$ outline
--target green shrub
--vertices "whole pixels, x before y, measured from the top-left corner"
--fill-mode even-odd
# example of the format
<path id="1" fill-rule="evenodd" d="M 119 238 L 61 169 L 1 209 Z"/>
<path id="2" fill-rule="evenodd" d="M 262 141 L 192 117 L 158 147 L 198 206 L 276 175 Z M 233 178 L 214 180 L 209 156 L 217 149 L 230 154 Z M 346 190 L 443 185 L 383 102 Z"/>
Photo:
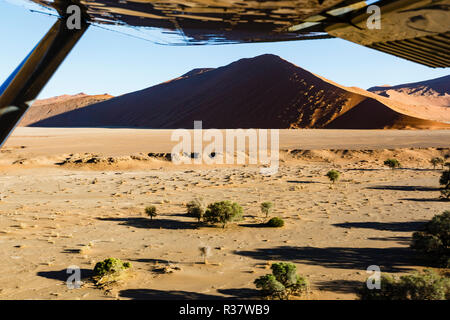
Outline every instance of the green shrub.
<path id="1" fill-rule="evenodd" d="M 297 274 L 296 266 L 291 263 L 286 263 L 281 262 L 272 264 L 271 268 L 272 270 L 272 274 L 268 274 L 260 277 L 253 282 L 259 290 L 260 288 L 263 296 L 274 299 L 289 300 L 290 296 L 295 295 L 299 296 L 308 290 L 308 284 L 306 279 L 298 275 Z"/>
<path id="2" fill-rule="evenodd" d="M 228 201 L 222 201 L 220 202 L 216 202 L 208 205 L 207 209 L 204 215 L 204 221 L 208 223 L 222 223 L 222 227 L 224 228 L 228 222 L 241 220 L 243 211 L 242 207 L 238 204 L 234 202 Z"/>
<path id="3" fill-rule="evenodd" d="M 332 183 L 334 183 L 338 180 L 340 176 L 340 172 L 336 170 L 332 169 L 333 170 L 328 171 L 326 175 Z"/>
<path id="4" fill-rule="evenodd" d="M 435 157 L 430 160 L 430 162 L 433 166 L 433 169 L 435 169 L 437 165 L 441 165 L 443 168 L 445 160 L 443 158 L 439 157 Z"/>
<path id="5" fill-rule="evenodd" d="M 446 211 L 441 214 L 434 216 L 425 226 L 424 231 L 413 232 L 413 240 L 411 246 L 414 249 L 428 256 L 432 261 L 438 265 L 446 267 L 450 267 L 450 211 Z"/>
<path id="6" fill-rule="evenodd" d="M 400 162 L 396 159 L 388 159 L 384 161 L 384 165 L 385 165 L 391 168 L 392 169 L 399 168 L 401 166 Z"/>
<path id="7" fill-rule="evenodd" d="M 284 225 L 284 220 L 278 217 L 273 217 L 267 222 L 267 226 L 272 227 L 283 227 Z"/>
<path id="8" fill-rule="evenodd" d="M 265 214 L 266 218 L 268 217 L 272 209 L 273 205 L 273 203 L 271 202 L 262 202 L 260 208 L 262 213 Z"/>
<path id="9" fill-rule="evenodd" d="M 187 215 L 198 219 L 198 222 L 200 222 L 203 218 L 205 211 L 204 206 L 200 199 L 196 199 L 192 201 L 191 201 L 187 204 L 186 205 L 187 211 Z"/>
<path id="10" fill-rule="evenodd" d="M 145 208 L 145 213 L 149 216 L 151 220 L 155 217 L 157 216 L 157 211 L 155 206 L 149 206 Z"/>
<path id="11" fill-rule="evenodd" d="M 110 275 L 112 274 L 119 273 L 122 271 L 131 267 L 131 264 L 128 262 L 123 262 L 119 259 L 115 258 L 108 258 L 103 261 L 99 262 L 97 262 L 94 268 L 93 273 L 95 277 L 102 277 L 106 275 Z"/>
<path id="12" fill-rule="evenodd" d="M 363 288 L 359 291 L 359 295 L 362 300 L 450 300 L 450 278 L 441 276 L 431 270 L 426 270 L 422 273 L 418 273 L 402 276 L 398 279 L 388 276 L 381 276 L 381 289 L 368 289 L 365 282 Z"/>

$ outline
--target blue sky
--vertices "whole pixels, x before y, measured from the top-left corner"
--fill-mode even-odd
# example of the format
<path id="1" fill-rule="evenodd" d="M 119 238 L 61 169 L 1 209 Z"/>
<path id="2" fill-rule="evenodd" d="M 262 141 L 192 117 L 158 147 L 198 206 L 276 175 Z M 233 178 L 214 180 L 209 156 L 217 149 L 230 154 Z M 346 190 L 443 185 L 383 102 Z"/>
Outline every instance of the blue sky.
<path id="1" fill-rule="evenodd" d="M 39 99 L 58 95 L 79 93 L 96 94 L 108 93 L 118 95 L 148 87 L 176 77 L 194 68 L 222 66 L 241 58 L 251 57 L 266 53 L 275 54 L 305 69 L 346 86 L 357 86 L 365 89 L 375 85 L 407 83 L 435 78 L 449 74 L 448 69 L 433 69 L 410 62 L 339 39 L 303 41 L 262 44 L 250 44 L 207 46 L 163 46 L 92 26 L 74 49 L 41 93 Z M 48 30 L 55 21 L 54 17 L 36 13 L 0 0 L 0 38 L 2 42 L 0 53 L 0 83 L 4 81 L 7 77 Z"/>

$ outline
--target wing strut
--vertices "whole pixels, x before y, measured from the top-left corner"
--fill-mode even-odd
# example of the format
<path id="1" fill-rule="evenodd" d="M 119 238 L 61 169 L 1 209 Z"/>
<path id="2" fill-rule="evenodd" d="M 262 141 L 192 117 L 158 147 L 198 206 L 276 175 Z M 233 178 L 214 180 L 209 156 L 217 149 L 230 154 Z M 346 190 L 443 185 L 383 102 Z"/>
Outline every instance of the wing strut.
<path id="1" fill-rule="evenodd" d="M 10 134 L 21 119 L 29 107 L 72 49 L 88 28 L 88 24 L 83 21 L 80 29 L 68 30 L 65 17 L 58 19 L 57 21 L 38 44 L 0 87 L 0 148 L 4 143 Z"/>

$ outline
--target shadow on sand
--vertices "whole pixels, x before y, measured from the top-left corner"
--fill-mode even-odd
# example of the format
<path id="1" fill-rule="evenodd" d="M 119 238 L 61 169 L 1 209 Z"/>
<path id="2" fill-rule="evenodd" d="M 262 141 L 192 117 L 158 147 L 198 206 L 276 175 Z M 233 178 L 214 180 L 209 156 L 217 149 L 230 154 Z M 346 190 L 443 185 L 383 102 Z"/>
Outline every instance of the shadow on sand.
<path id="1" fill-rule="evenodd" d="M 118 218 L 103 218 L 99 217 L 98 220 L 105 221 L 111 221 L 120 222 L 120 225 L 130 226 L 132 227 L 150 229 L 196 229 L 200 226 L 197 222 L 183 221 L 167 219 L 162 219 L 158 218 L 153 220 L 146 218 L 140 217 Z"/>
<path id="2" fill-rule="evenodd" d="M 390 247 L 392 248 L 363 248 L 329 247 L 325 248 L 305 247 L 282 246 L 273 248 L 262 248 L 250 251 L 235 251 L 235 254 L 266 261 L 291 261 L 297 263 L 312 265 L 319 265 L 327 268 L 356 269 L 364 270 L 371 265 L 379 265 L 382 271 L 387 272 L 401 272 L 410 269 L 409 266 L 414 266 L 423 265 L 423 261 L 419 260 L 414 251 L 408 248 Z"/>
<path id="3" fill-rule="evenodd" d="M 170 291 L 150 289 L 128 289 L 120 291 L 119 296 L 122 297 L 140 300 L 188 300 L 192 299 L 197 300 L 215 300 L 234 299 L 238 298 L 243 299 L 250 299 L 259 297 L 257 290 L 242 288 L 236 289 L 219 289 L 218 292 L 226 295 L 225 297 L 220 295 L 207 294 L 185 291 L 176 291 L 170 290 Z"/>
<path id="4" fill-rule="evenodd" d="M 324 291 L 328 291 L 336 293 L 357 293 L 358 289 L 362 288 L 364 282 L 360 281 L 350 280 L 332 280 L 328 281 L 323 281 L 316 284 L 317 288 L 320 290 Z"/>
<path id="5" fill-rule="evenodd" d="M 412 186 L 391 186 L 383 185 L 381 186 L 376 186 L 368 187 L 365 189 L 380 190 L 385 190 L 404 191 L 438 191 L 441 189 L 437 187 Z"/>
<path id="6" fill-rule="evenodd" d="M 374 229 L 383 231 L 406 232 L 412 232 L 421 230 L 426 222 L 424 221 L 413 221 L 409 222 L 353 222 L 341 223 L 333 224 L 333 226 L 344 228 L 355 228 Z"/>
<path id="7" fill-rule="evenodd" d="M 37 275 L 46 278 L 55 280 L 64 281 L 65 283 L 72 273 L 67 273 L 67 269 L 62 269 L 64 270 L 54 271 L 45 271 L 37 272 Z M 93 274 L 93 270 L 87 269 L 80 269 L 81 275 L 81 279 L 84 279 L 91 278 Z"/>

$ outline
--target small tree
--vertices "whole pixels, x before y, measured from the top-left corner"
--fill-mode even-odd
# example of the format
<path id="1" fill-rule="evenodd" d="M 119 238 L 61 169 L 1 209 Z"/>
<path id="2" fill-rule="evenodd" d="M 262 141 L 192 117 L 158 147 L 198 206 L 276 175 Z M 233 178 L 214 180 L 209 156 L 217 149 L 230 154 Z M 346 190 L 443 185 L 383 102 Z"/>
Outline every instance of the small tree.
<path id="1" fill-rule="evenodd" d="M 445 186 L 441 189 L 441 195 L 443 198 L 450 199 L 450 167 L 449 169 L 444 171 L 441 176 L 439 181 L 440 185 L 441 185 Z"/>
<path id="2" fill-rule="evenodd" d="M 433 169 L 435 169 L 437 165 L 441 165 L 443 168 L 444 164 L 444 159 L 440 157 L 435 157 L 430 160 L 430 162 L 433 166 Z"/>
<path id="3" fill-rule="evenodd" d="M 211 249 L 209 246 L 202 246 L 204 247 L 199 247 L 199 249 L 200 253 L 204 260 L 204 264 L 205 264 L 209 263 L 207 261 L 207 257 L 210 255 Z"/>
<path id="4" fill-rule="evenodd" d="M 450 267 L 450 211 L 446 211 L 441 214 L 435 216 L 427 223 L 422 231 L 414 232 L 411 247 L 416 250 L 428 256 L 435 263 L 444 267 Z"/>
<path id="5" fill-rule="evenodd" d="M 260 208 L 262 213 L 265 214 L 266 219 L 269 215 L 273 207 L 273 203 L 271 202 L 262 202 Z"/>
<path id="6" fill-rule="evenodd" d="M 197 218 L 199 223 L 200 223 L 203 218 L 205 211 L 204 206 L 201 200 L 202 199 L 196 199 L 192 201 L 191 201 L 187 204 L 186 205 L 187 210 L 187 214 L 192 217 Z"/>
<path id="7" fill-rule="evenodd" d="M 399 168 L 401 166 L 400 162 L 396 159 L 388 159 L 384 161 L 384 165 L 385 165 L 391 168 L 392 169 Z"/>
<path id="8" fill-rule="evenodd" d="M 333 184 L 338 180 L 340 176 L 340 172 L 336 170 L 332 169 L 333 170 L 328 171 L 326 175 Z"/>
<path id="9" fill-rule="evenodd" d="M 155 217 L 157 216 L 157 212 L 156 207 L 152 205 L 153 206 L 149 206 L 145 208 L 145 213 L 149 216 L 151 220 Z"/>
<path id="10" fill-rule="evenodd" d="M 283 300 L 289 300 L 291 295 L 295 295 L 299 296 L 308 290 L 308 285 L 307 281 L 304 277 L 297 275 L 296 266 L 292 263 L 279 262 L 272 264 L 271 268 L 272 270 L 272 274 L 268 274 L 260 277 L 253 282 L 257 288 L 261 289 L 262 294 L 266 297 Z"/>
<path id="11" fill-rule="evenodd" d="M 210 223 L 222 223 L 222 227 L 224 228 L 228 222 L 234 221 L 241 220 L 243 211 L 242 207 L 238 204 L 234 202 L 228 201 L 222 201 L 220 202 L 216 202 L 209 205 L 204 215 L 204 221 Z"/>

